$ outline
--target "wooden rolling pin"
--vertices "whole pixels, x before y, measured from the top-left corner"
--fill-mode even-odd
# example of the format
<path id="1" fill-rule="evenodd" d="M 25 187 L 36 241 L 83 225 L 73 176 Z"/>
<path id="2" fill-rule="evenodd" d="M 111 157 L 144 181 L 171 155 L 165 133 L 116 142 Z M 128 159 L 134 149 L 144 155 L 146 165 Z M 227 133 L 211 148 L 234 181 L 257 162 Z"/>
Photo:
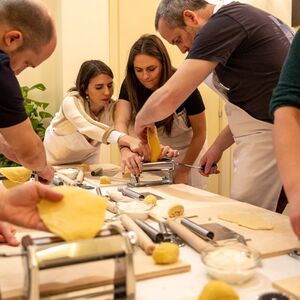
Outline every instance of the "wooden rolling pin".
<path id="1" fill-rule="evenodd" d="M 141 248 L 147 255 L 151 255 L 155 247 L 155 245 L 152 241 L 142 229 L 127 215 L 125 214 L 121 214 L 120 217 L 121 222 L 124 227 L 127 231 L 131 231 L 135 232 L 138 238 L 138 243 Z"/>
<path id="2" fill-rule="evenodd" d="M 84 171 L 80 168 L 76 177 L 75 181 L 78 183 L 82 183 L 84 178 Z"/>
<path id="3" fill-rule="evenodd" d="M 108 194 L 111 200 L 117 202 L 130 202 L 135 200 L 131 198 L 130 197 L 122 195 L 122 193 L 120 192 L 107 191 Z"/>
<path id="4" fill-rule="evenodd" d="M 107 207 L 106 209 L 110 212 L 116 214 L 118 213 L 118 210 L 116 206 L 116 203 L 112 201 L 107 201 Z"/>
<path id="5" fill-rule="evenodd" d="M 194 249 L 198 252 L 200 253 L 204 250 L 209 250 L 214 249 L 214 246 L 207 242 L 206 242 L 198 236 L 192 232 L 183 225 L 174 220 L 170 219 L 167 219 L 167 223 L 172 232 L 176 234 Z"/>

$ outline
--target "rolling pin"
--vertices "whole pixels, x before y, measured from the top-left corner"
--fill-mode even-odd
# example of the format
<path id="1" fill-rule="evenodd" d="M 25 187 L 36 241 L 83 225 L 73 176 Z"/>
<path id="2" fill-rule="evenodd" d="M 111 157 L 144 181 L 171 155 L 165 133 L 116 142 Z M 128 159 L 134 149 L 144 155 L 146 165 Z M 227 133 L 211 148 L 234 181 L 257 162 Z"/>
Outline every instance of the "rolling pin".
<path id="1" fill-rule="evenodd" d="M 84 171 L 80 168 L 76 177 L 75 181 L 78 183 L 82 183 L 84 178 Z"/>
<path id="2" fill-rule="evenodd" d="M 154 249 L 155 249 L 155 245 L 152 241 L 142 229 L 127 215 L 125 214 L 121 214 L 120 217 L 122 224 L 127 231 L 131 231 L 135 232 L 138 238 L 138 244 L 143 251 L 148 255 L 151 255 Z"/>
<path id="3" fill-rule="evenodd" d="M 127 196 L 121 195 L 123 194 L 119 192 L 115 192 L 107 191 L 107 193 L 112 201 L 119 202 L 131 202 L 135 200 Z"/>
<path id="4" fill-rule="evenodd" d="M 200 253 L 204 250 L 207 250 L 214 249 L 214 246 L 200 238 L 200 237 L 193 233 L 183 225 L 171 219 L 167 219 L 167 224 L 171 230 L 173 232 L 176 234 L 194 249 L 198 252 Z"/>
<path id="5" fill-rule="evenodd" d="M 116 203 L 112 201 L 107 201 L 107 207 L 106 209 L 110 212 L 116 214 L 118 213 L 118 210 L 116 206 Z"/>

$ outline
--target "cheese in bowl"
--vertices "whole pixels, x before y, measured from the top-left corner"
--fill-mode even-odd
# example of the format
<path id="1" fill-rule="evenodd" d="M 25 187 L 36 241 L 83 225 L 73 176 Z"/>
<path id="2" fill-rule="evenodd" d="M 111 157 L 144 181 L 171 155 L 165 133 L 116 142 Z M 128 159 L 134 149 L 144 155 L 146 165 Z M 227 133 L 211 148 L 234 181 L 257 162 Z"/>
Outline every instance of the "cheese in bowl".
<path id="1" fill-rule="evenodd" d="M 256 268 L 261 265 L 261 261 L 259 252 L 253 250 L 242 244 L 238 243 L 232 243 L 230 244 L 216 247 L 212 250 L 204 251 L 201 254 L 202 261 L 207 269 L 207 273 L 212 277 L 232 284 L 241 284 L 251 279 L 255 273 Z"/>

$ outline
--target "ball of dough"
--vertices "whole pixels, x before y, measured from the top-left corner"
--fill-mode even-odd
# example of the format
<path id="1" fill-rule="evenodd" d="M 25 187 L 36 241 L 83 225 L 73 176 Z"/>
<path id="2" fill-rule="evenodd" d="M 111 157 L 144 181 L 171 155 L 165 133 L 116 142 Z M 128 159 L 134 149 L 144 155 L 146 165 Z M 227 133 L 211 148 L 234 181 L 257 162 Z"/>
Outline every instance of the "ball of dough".
<path id="1" fill-rule="evenodd" d="M 90 170 L 90 166 L 88 164 L 84 163 L 83 163 L 78 166 L 85 172 L 89 172 Z"/>
<path id="2" fill-rule="evenodd" d="M 145 203 L 148 204 L 152 204 L 154 206 L 158 205 L 157 204 L 157 197 L 155 195 L 149 194 L 151 195 L 147 195 L 144 200 Z"/>
<path id="3" fill-rule="evenodd" d="M 154 258 L 155 263 L 160 264 L 170 264 L 174 263 L 178 260 L 179 254 L 179 246 L 176 244 L 168 242 L 164 242 L 156 246 L 152 254 L 153 260 Z"/>
<path id="4" fill-rule="evenodd" d="M 169 206 L 168 213 L 168 217 L 172 218 L 182 216 L 184 213 L 184 209 L 183 205 L 182 205 L 176 204 L 178 205 L 174 205 L 170 207 Z"/>
<path id="5" fill-rule="evenodd" d="M 232 287 L 223 281 L 213 280 L 209 282 L 204 286 L 204 287 L 198 298 L 198 300 L 219 300 L 223 299 L 230 300 L 239 300 L 239 296 L 238 295 Z"/>
<path id="6" fill-rule="evenodd" d="M 100 184 L 111 184 L 111 179 L 107 176 L 100 176 Z"/>

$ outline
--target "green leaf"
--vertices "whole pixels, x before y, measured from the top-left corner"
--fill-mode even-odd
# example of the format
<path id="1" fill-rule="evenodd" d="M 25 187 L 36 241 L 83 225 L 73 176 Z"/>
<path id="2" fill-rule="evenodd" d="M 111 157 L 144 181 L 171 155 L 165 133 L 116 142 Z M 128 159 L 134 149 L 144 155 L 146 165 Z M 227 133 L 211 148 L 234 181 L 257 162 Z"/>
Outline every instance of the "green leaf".
<path id="1" fill-rule="evenodd" d="M 44 91 L 46 90 L 46 87 L 43 85 L 45 84 L 39 83 L 37 84 L 36 84 L 32 86 L 28 89 L 28 91 L 32 90 L 37 89 Z"/>
<path id="2" fill-rule="evenodd" d="M 47 112 L 41 111 L 43 112 L 39 112 L 39 115 L 42 119 L 51 118 L 53 117 L 52 114 L 51 114 Z"/>

